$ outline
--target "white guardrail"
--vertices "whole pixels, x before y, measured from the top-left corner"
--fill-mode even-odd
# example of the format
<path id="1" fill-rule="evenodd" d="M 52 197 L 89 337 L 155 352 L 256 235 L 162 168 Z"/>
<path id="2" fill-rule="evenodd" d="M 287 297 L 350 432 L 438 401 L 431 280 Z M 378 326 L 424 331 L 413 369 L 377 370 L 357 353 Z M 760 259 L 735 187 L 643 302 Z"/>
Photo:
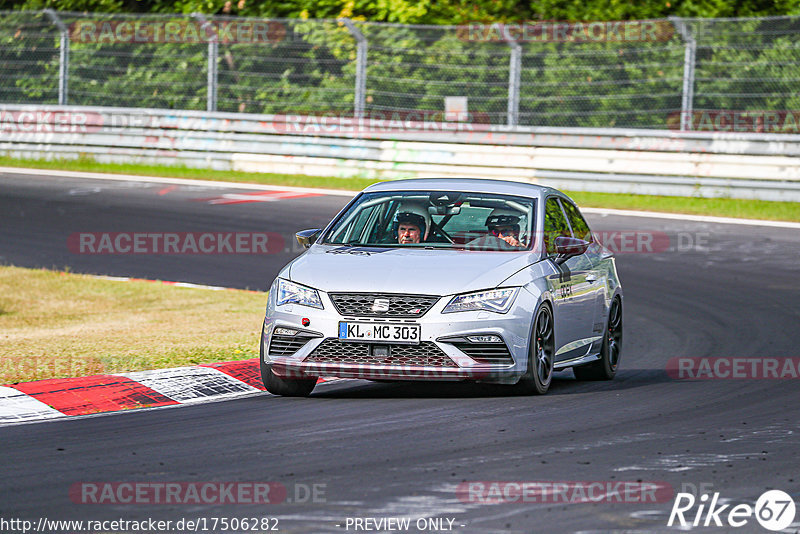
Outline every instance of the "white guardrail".
<path id="1" fill-rule="evenodd" d="M 517 180 L 573 190 L 644 194 L 800 201 L 800 135 L 741 133 L 712 133 L 619 129 L 517 128 L 453 122 L 441 123 L 404 120 L 362 120 L 325 117 L 262 115 L 126 108 L 58 106 L 0 105 L 0 154 L 22 158 L 69 159 L 89 156 L 100 162 L 179 163 L 194 167 L 224 170 L 383 179 L 418 177 L 482 177 Z"/>

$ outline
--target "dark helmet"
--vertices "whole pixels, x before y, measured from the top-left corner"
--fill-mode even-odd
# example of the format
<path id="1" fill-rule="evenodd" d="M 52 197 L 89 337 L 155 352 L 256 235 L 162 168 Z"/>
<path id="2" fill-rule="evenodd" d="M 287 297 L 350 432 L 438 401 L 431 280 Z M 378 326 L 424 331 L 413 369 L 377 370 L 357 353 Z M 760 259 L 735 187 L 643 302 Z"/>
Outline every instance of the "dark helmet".
<path id="1" fill-rule="evenodd" d="M 505 226 L 509 226 L 513 228 L 518 235 L 520 231 L 520 217 L 516 215 L 511 215 L 507 213 L 502 213 L 503 210 L 496 209 L 487 218 L 485 223 L 489 230 L 492 231 L 498 227 Z"/>
<path id="2" fill-rule="evenodd" d="M 415 213 L 404 211 L 397 214 L 395 221 L 396 231 L 399 231 L 399 225 L 403 223 L 412 224 L 418 227 L 420 231 L 420 236 L 425 236 L 426 228 L 426 222 L 424 216 Z"/>

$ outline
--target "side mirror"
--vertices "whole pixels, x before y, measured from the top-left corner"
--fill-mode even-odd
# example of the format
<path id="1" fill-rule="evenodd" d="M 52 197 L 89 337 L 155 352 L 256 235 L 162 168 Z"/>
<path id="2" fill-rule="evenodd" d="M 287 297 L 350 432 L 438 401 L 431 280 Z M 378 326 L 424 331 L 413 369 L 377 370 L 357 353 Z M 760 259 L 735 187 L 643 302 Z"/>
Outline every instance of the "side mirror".
<path id="1" fill-rule="evenodd" d="M 556 264 L 561 264 L 572 257 L 585 253 L 591 243 L 581 239 L 563 236 L 555 237 L 555 244 L 557 255 L 554 260 Z"/>
<path id="2" fill-rule="evenodd" d="M 296 238 L 299 244 L 305 248 L 310 248 L 316 241 L 322 229 L 308 229 L 296 233 Z"/>

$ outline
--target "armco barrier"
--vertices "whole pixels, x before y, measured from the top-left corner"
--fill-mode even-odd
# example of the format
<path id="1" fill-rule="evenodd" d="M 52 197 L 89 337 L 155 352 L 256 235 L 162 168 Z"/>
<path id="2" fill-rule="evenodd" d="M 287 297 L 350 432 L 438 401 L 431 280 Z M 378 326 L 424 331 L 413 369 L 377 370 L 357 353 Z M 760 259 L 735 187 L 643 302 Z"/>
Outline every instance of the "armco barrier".
<path id="1" fill-rule="evenodd" d="M 509 128 L 484 124 L 387 121 L 376 124 L 352 119 L 219 113 L 126 108 L 0 105 L 0 154 L 31 158 L 75 158 L 86 155 L 103 162 L 182 163 L 199 168 L 383 179 L 438 176 L 485 177 L 527 181 L 572 190 L 793 201 L 800 201 L 800 135 L 687 132 L 620 129 Z"/>

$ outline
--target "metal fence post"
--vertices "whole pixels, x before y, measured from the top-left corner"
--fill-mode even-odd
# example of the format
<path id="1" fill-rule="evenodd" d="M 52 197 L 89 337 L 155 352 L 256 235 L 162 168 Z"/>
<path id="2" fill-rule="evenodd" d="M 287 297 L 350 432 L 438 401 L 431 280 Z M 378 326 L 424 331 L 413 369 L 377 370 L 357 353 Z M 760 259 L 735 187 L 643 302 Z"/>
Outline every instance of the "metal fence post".
<path id="1" fill-rule="evenodd" d="M 207 111 L 213 112 L 217 110 L 218 67 L 218 42 L 215 36 L 208 44 L 208 76 L 207 83 L 208 87 L 207 104 Z"/>
<path id="2" fill-rule="evenodd" d="M 202 24 L 201 28 L 209 37 L 208 46 L 207 69 L 207 111 L 212 112 L 217 110 L 218 65 L 218 35 L 209 21 L 200 13 L 193 13 L 192 17 L 196 19 Z"/>
<path id="3" fill-rule="evenodd" d="M 68 101 L 68 82 L 69 60 L 69 31 L 66 25 L 61 21 L 56 12 L 51 9 L 45 9 L 44 12 L 58 28 L 60 32 L 59 80 L 58 97 L 58 101 L 59 105 L 67 105 Z"/>
<path id="4" fill-rule="evenodd" d="M 521 65 L 522 49 L 518 42 L 511 40 L 506 40 L 511 48 L 509 67 L 508 94 L 507 113 L 507 126 L 512 127 L 517 126 L 518 122 L 521 72 Z"/>
<path id="5" fill-rule="evenodd" d="M 365 111 L 367 64 L 368 42 L 361 31 L 356 27 L 350 19 L 346 18 L 340 20 L 346 27 L 351 35 L 356 41 L 357 54 L 356 61 L 355 95 L 354 100 L 354 117 L 362 117 Z"/>
<path id="6" fill-rule="evenodd" d="M 684 65 L 680 127 L 681 131 L 687 131 L 691 129 L 691 116 L 693 109 L 693 104 L 695 73 L 696 41 L 690 30 L 684 22 L 679 18 L 674 16 L 669 18 L 673 23 L 685 42 Z"/>

